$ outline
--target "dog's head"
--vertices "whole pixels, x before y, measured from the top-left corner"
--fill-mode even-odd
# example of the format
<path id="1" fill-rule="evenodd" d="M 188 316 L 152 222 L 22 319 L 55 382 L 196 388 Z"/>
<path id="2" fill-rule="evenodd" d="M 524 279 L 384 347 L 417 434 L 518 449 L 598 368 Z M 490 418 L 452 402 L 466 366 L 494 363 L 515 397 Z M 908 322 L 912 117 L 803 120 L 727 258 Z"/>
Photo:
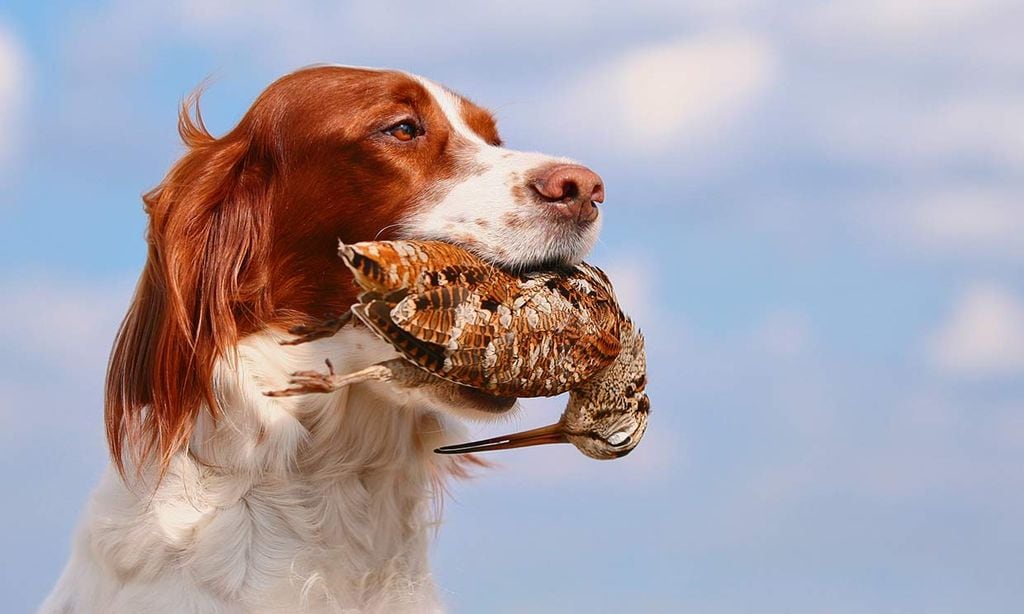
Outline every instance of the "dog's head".
<path id="1" fill-rule="evenodd" d="M 356 297 L 347 271 L 334 254 L 338 240 L 349 242 L 400 237 L 438 239 L 458 244 L 502 266 L 518 270 L 580 261 L 596 241 L 601 219 L 596 203 L 603 201 L 603 184 L 597 173 L 566 159 L 505 149 L 490 112 L 426 79 L 400 72 L 338 67 L 316 67 L 295 72 L 268 86 L 233 130 L 218 139 L 208 133 L 197 110 L 193 117 L 186 102 L 178 126 L 187 150 L 160 185 L 143 197 L 149 217 L 149 256 L 134 300 L 117 339 L 108 372 L 106 398 L 107 431 L 116 465 L 123 467 L 126 442 L 137 443 L 139 456 L 155 455 L 163 463 L 186 442 L 200 407 L 217 408 L 211 383 L 214 363 L 247 334 L 271 326 L 287 326 L 344 312 Z"/>

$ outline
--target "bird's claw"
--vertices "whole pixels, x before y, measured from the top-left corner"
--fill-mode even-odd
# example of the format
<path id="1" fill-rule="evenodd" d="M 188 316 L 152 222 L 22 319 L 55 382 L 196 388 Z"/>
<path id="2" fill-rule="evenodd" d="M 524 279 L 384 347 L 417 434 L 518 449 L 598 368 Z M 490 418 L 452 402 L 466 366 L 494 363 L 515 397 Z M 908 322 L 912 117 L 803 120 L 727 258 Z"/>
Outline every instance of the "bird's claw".
<path id="1" fill-rule="evenodd" d="M 293 327 L 288 330 L 289 334 L 297 336 L 293 339 L 281 341 L 281 345 L 298 345 L 334 335 L 342 328 L 351 321 L 352 316 L 351 312 L 347 312 L 337 317 L 328 319 L 309 325 L 298 325 Z"/>
<path id="2" fill-rule="evenodd" d="M 285 397 L 316 393 L 326 393 L 335 391 L 341 387 L 335 381 L 337 377 L 331 362 L 328 358 L 325 362 L 327 367 L 327 373 L 319 371 L 301 371 L 293 372 L 289 379 L 289 387 L 285 389 L 267 392 L 263 393 L 270 397 Z"/>

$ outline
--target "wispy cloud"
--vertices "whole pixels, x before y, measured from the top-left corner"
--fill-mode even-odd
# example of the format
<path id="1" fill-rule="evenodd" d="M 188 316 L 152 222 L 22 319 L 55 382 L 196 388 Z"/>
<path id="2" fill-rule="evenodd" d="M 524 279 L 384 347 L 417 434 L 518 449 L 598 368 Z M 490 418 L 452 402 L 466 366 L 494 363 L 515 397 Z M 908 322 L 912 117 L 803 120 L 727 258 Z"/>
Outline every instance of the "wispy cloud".
<path id="1" fill-rule="evenodd" d="M 807 102 L 807 123 L 828 155 L 915 173 L 937 168 L 987 167 L 1014 173 L 1024 170 L 1024 131 L 1014 119 L 1024 112 L 1024 90 L 1016 76 L 1024 65 L 1024 51 L 1018 43 L 1021 5 L 1008 0 L 958 0 L 889 2 L 874 0 L 863 2 L 831 2 L 811 7 L 794 20 L 789 41 L 813 60 L 803 64 L 832 67 L 816 74 L 815 82 L 801 82 Z"/>
<path id="2" fill-rule="evenodd" d="M 930 340 L 928 349 L 930 361 L 942 370 L 955 375 L 968 376 L 994 376 L 1019 374 L 1024 372 L 1024 300 L 999 284 L 983 283 L 968 288 L 958 297 L 948 318 Z"/>
<path id="3" fill-rule="evenodd" d="M 100 390 L 108 354 L 120 318 L 126 308 L 131 287 L 129 283 L 79 282 L 41 276 L 34 280 L 0 281 L 0 311 L 4 316 L 0 323 L 0 389 L 8 393 L 0 395 L 0 426 L 5 438 L 27 434 L 40 435 L 53 423 L 74 417 L 95 416 L 90 410 L 101 406 Z M 26 407 L 37 405 L 42 409 L 26 411 Z"/>
<path id="4" fill-rule="evenodd" d="M 642 325 L 653 324 L 659 310 L 655 288 L 655 284 L 660 275 L 659 269 L 654 259 L 646 254 L 634 252 L 628 255 L 624 254 L 616 255 L 602 267 L 613 283 L 617 299 L 625 312 Z"/>
<path id="5" fill-rule="evenodd" d="M 857 99 L 846 99 L 828 113 L 829 126 L 822 131 L 831 141 L 835 151 L 852 157 L 898 164 L 905 169 L 918 170 L 941 165 L 971 164 L 991 166 L 1016 173 L 1024 169 L 1024 128 L 1014 119 L 1024 114 L 1024 91 L 1015 91 L 1010 88 L 991 88 L 986 92 L 958 92 L 939 96 L 907 88 L 898 82 L 874 88 L 877 98 L 866 107 Z"/>
<path id="6" fill-rule="evenodd" d="M 5 315 L 0 325 L 0 344 L 23 358 L 36 357 L 53 366 L 64 369 L 70 374 L 86 369 L 94 372 L 98 363 L 101 371 L 118 323 L 127 306 L 131 287 L 130 282 L 76 282 L 40 276 L 31 280 L 0 282 L 0 309 Z"/>
<path id="7" fill-rule="evenodd" d="M 643 0 L 631 4 L 628 14 L 615 10 L 615 3 L 569 0 L 555 4 L 541 0 L 493 4 L 438 2 L 427 12 L 417 2 L 403 1 L 391 3 L 389 17 L 371 5 L 313 0 L 284 4 L 263 0 L 208 3 L 197 0 L 172 0 L 161 3 L 144 3 L 115 0 L 80 24 L 82 34 L 72 48 L 89 61 L 100 56 L 120 67 L 135 66 L 148 59 L 163 40 L 186 40 L 208 49 L 242 49 L 276 70 L 289 70 L 306 63 L 337 61 L 349 63 L 408 61 L 410 57 L 473 62 L 483 58 L 504 61 L 503 55 L 512 51 L 529 52 L 542 47 L 553 51 L 602 39 L 602 33 L 614 31 L 626 22 L 645 28 L 655 24 L 715 23 L 749 13 L 758 0 L 734 0 L 727 2 L 704 0 L 683 3 Z M 403 22 L 404 16 L 416 16 L 412 22 Z M 491 53 L 467 53 L 470 48 Z M 570 30 L 575 36 L 564 36 Z"/>
<path id="8" fill-rule="evenodd" d="M 710 138 L 721 139 L 733 129 L 774 84 L 777 68 L 776 52 L 766 39 L 748 32 L 710 33 L 632 49 L 590 70 L 567 85 L 551 117 L 557 117 L 574 136 L 584 142 L 624 150 L 627 154 L 655 155 L 670 149 L 688 149 L 705 143 Z"/>
<path id="9" fill-rule="evenodd" d="M 982 27 L 1005 18 L 1006 10 L 1014 7 L 1013 0 L 903 0 L 899 2 L 889 2 L 885 0 L 845 1 L 818 4 L 806 12 L 803 22 L 823 38 L 846 44 L 869 40 L 886 45 L 918 45 L 960 32 L 966 27 Z M 873 49 L 862 49 L 866 53 L 875 53 Z"/>
<path id="10" fill-rule="evenodd" d="M 215 132 L 230 127 L 269 79 L 312 61 L 388 65 L 417 71 L 462 91 L 497 112 L 509 144 L 569 153 L 593 165 L 609 181 L 610 215 L 593 262 L 606 266 L 628 311 L 643 325 L 650 353 L 653 416 L 645 441 L 626 460 L 591 462 L 570 447 L 538 449 L 489 456 L 502 467 L 458 489 L 471 503 L 444 532 L 441 545 L 481 560 L 456 577 L 460 609 L 492 608 L 495 596 L 532 586 L 553 609 L 593 596 L 597 609 L 644 594 L 671 604 L 650 611 L 1013 610 L 1022 583 L 1006 582 L 1020 535 L 1024 289 L 1024 9 L 1012 0 L 395 3 L 383 6 L 314 0 L 288 3 L 111 0 L 84 10 L 33 15 L 33 26 L 0 37 L 14 53 L 22 117 L 42 163 L 33 165 L 33 203 L 9 227 L 17 282 L 0 279 L 0 460 L 25 469 L 14 488 L 34 492 L 47 510 L 67 510 L 67 524 L 36 522 L 37 513 L 10 506 L 9 534 L 55 536 L 7 550 L 62 550 L 6 579 L 23 611 L 58 571 L 71 518 L 104 457 L 101 372 L 131 285 L 97 281 L 96 270 L 135 277 L 141 222 L 136 194 L 157 179 L 178 150 L 173 128 L 176 99 L 210 72 L 218 77 L 205 106 Z M 514 424 L 478 428 L 474 435 L 492 435 L 554 421 L 565 399 L 530 401 Z M 75 233 L 103 230 L 101 238 L 82 245 L 108 252 L 87 265 L 53 247 Z M 59 266 L 80 283 L 58 275 L 33 281 L 35 272 L 16 258 Z M 878 560 L 901 576 L 898 588 L 878 584 Z M 942 321 L 930 321 L 935 295 L 952 297 Z M 636 529 L 628 542 L 606 539 L 609 527 Z M 630 564 L 608 565 L 608 543 Z M 570 525 L 573 546 L 556 549 Z M 130 207 L 138 226 L 119 226 Z M 36 85 L 25 107 L 25 83 Z"/>
<path id="11" fill-rule="evenodd" d="M 928 255 L 963 261 L 1019 262 L 1024 256 L 1024 206 L 1020 200 L 1024 190 L 1003 184 L 988 185 L 971 183 L 929 187 L 911 195 L 884 194 L 866 199 L 873 202 L 868 206 L 855 208 L 855 222 L 898 247 Z"/>
<path id="12" fill-rule="evenodd" d="M 2 177 L 5 168 L 10 162 L 18 145 L 19 122 L 17 117 L 21 110 L 26 97 L 27 81 L 25 56 L 20 44 L 13 32 L 6 24 L 0 22 L 0 177 Z M 0 205 L 3 205 L 4 197 L 0 196 Z"/>

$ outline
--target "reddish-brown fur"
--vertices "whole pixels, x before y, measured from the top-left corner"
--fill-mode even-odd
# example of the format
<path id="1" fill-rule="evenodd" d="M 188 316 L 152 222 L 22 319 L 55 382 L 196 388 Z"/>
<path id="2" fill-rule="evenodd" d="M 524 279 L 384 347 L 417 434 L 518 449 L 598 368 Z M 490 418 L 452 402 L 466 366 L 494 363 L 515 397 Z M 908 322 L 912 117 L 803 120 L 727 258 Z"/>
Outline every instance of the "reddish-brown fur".
<path id="1" fill-rule="evenodd" d="M 159 185 L 143 197 L 149 219 L 148 258 L 134 298 L 114 344 L 107 375 L 105 407 L 107 438 L 115 465 L 123 475 L 128 465 L 154 459 L 163 471 L 174 453 L 186 444 L 203 404 L 216 418 L 218 409 L 211 386 L 214 366 L 243 336 L 268 326 L 287 327 L 343 312 L 356 298 L 347 270 L 335 255 L 337 241 L 353 242 L 394 236 L 395 226 L 446 180 L 472 172 L 458 150 L 475 146 L 452 131 L 443 113 L 422 85 L 402 73 L 323 67 L 294 72 L 266 88 L 235 128 L 218 139 L 209 134 L 198 110 L 198 94 L 184 102 L 178 128 L 187 150 Z M 433 135 L 427 144 L 408 145 L 385 137 L 382 130 L 408 116 L 416 117 Z M 463 119 L 485 142 L 501 142 L 488 112 L 464 100 Z"/>

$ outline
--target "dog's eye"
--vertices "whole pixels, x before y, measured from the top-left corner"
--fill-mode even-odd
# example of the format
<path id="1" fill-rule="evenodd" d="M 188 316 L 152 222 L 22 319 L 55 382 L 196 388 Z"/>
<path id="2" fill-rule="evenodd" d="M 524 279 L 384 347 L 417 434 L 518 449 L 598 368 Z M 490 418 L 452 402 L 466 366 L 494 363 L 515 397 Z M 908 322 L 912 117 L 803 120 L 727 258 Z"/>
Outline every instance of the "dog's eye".
<path id="1" fill-rule="evenodd" d="M 423 130 L 417 123 L 412 120 L 404 120 L 384 130 L 385 133 L 401 141 L 406 142 L 410 141 L 423 134 Z"/>

